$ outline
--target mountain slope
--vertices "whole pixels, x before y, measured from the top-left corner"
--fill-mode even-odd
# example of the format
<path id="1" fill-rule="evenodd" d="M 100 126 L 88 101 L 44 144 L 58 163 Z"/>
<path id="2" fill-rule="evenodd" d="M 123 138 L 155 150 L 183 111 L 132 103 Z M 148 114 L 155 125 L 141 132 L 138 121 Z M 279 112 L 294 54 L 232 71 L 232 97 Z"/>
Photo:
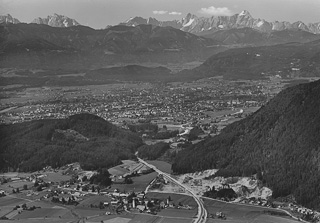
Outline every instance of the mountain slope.
<path id="1" fill-rule="evenodd" d="M 320 39 L 320 35 L 312 34 L 312 33 L 297 29 L 298 30 L 290 29 L 292 30 L 272 31 L 268 33 L 262 32 L 252 28 L 246 27 L 244 28 L 236 28 L 225 30 L 211 31 L 213 30 L 200 32 L 199 35 L 207 38 L 211 38 L 224 44 L 229 45 L 236 44 L 257 46 L 268 45 L 273 45 L 294 42 L 305 43 Z"/>
<path id="2" fill-rule="evenodd" d="M 217 76 L 222 76 L 227 79 L 262 79 L 268 76 L 280 75 L 285 78 L 289 77 L 320 76 L 320 40 L 315 41 L 303 44 L 299 43 L 290 43 L 272 46 L 250 47 L 231 49 L 217 54 L 210 57 L 201 65 L 191 70 L 184 70 L 178 74 L 182 76 L 197 77 L 199 78 Z"/>
<path id="3" fill-rule="evenodd" d="M 54 27 L 68 27 L 80 25 L 76 20 L 63 15 L 53 14 L 55 15 L 50 15 L 46 17 L 48 18 L 41 18 L 39 17 L 34 19 L 31 23 L 42 24 L 48 25 Z"/>
<path id="4" fill-rule="evenodd" d="M 33 171 L 38 170 L 48 165 L 58 167 L 73 162 L 80 162 L 81 166 L 86 169 L 97 169 L 101 167 L 109 167 L 119 164 L 121 159 L 126 159 L 134 157 L 134 153 L 138 146 L 142 144 L 140 137 L 128 131 L 119 128 L 99 117 L 88 114 L 71 115 L 68 119 L 57 119 L 39 120 L 10 125 L 0 126 L 0 132 L 1 136 L 0 143 L 0 170 L 7 170 L 12 167 L 12 170 L 29 171 Z"/>
<path id="5" fill-rule="evenodd" d="M 256 19 L 252 17 L 250 13 L 246 9 L 240 13 L 229 16 L 213 16 L 209 18 L 203 17 L 198 17 L 189 13 L 185 17 L 180 20 L 167 21 L 163 22 L 157 20 L 153 18 L 145 19 L 140 17 L 136 17 L 129 20 L 120 24 L 124 24 L 130 26 L 135 26 L 141 24 L 150 24 L 160 26 L 171 26 L 175 28 L 180 29 L 187 32 L 200 34 L 201 32 L 210 31 L 225 30 L 237 28 L 242 28 L 246 27 L 255 29 L 263 32 L 280 31 L 290 29 L 288 30 L 295 29 L 293 30 L 300 29 L 312 33 L 316 34 L 320 34 L 320 22 L 306 24 L 300 21 L 292 23 L 284 21 L 279 21 L 269 22 L 263 19 Z"/>
<path id="6" fill-rule="evenodd" d="M 23 61 L 22 66 L 38 67 L 42 65 L 46 66 L 50 66 L 51 60 L 54 62 L 51 67 L 56 67 L 58 63 L 54 63 L 57 59 L 52 51 L 54 50 L 58 57 L 66 59 L 63 61 L 59 60 L 60 66 L 79 67 L 101 66 L 101 64 L 107 64 L 143 62 L 147 61 L 165 63 L 175 61 L 192 61 L 206 58 L 222 48 L 216 45 L 217 41 L 198 36 L 175 29 L 171 27 L 153 27 L 150 25 L 140 25 L 135 27 L 121 26 L 116 26 L 101 30 L 96 30 L 83 26 L 74 26 L 65 28 L 53 27 L 47 25 L 29 24 L 4 24 L 0 26 L 1 31 L 0 34 L 0 51 L 5 52 L 0 55 L 1 66 L 19 66 L 20 61 Z M 35 43 L 39 41 L 39 47 L 44 42 L 50 43 L 55 49 L 48 49 L 41 47 L 41 54 L 35 54 L 33 50 L 19 43 L 27 41 Z M 10 46 L 10 51 L 6 49 Z"/>
<path id="7" fill-rule="evenodd" d="M 320 169 L 320 101 L 319 97 L 320 93 L 320 81 L 299 85 L 287 89 L 281 92 L 272 100 L 252 115 L 238 122 L 233 123 L 222 130 L 221 134 L 192 146 L 178 154 L 172 167 L 174 172 L 183 173 L 215 168 L 220 168 L 218 175 L 229 176 L 249 176 L 252 174 L 257 174 L 265 184 L 273 189 L 273 196 L 275 197 L 293 194 L 296 198 L 298 202 L 309 207 L 320 208 L 320 177 L 319 173 Z"/>

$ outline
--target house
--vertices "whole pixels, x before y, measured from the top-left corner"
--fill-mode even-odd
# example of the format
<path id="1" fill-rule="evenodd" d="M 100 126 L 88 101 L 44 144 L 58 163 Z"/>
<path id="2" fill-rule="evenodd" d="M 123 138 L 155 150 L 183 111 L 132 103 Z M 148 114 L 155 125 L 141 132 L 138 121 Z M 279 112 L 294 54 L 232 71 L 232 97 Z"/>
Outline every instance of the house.
<path id="1" fill-rule="evenodd" d="M 145 211 L 146 208 L 145 205 L 137 205 L 137 209 L 141 212 Z"/>

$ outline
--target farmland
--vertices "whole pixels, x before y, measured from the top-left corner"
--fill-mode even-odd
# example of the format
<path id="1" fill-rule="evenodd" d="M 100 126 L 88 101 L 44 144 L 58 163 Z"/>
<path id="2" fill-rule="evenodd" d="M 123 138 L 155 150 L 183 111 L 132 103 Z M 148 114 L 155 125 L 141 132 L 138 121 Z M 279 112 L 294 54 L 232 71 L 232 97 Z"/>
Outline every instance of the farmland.
<path id="1" fill-rule="evenodd" d="M 134 191 L 138 192 L 140 191 L 144 191 L 148 185 L 157 175 L 156 171 L 151 173 L 134 177 L 132 177 L 133 183 L 131 184 L 112 184 L 111 189 L 110 187 L 109 191 L 113 191 L 116 189 L 118 189 L 120 191 Z"/>
<path id="2" fill-rule="evenodd" d="M 1 197 L 0 200 L 0 207 L 8 206 L 13 207 L 17 205 L 22 204 L 26 202 L 25 200 L 13 197 L 7 196 L 5 197 Z"/>
<path id="3" fill-rule="evenodd" d="M 255 206 L 227 203 L 210 199 L 203 198 L 208 214 L 214 214 L 217 212 L 223 212 L 226 216 L 228 222 L 241 223 L 247 222 L 266 223 L 276 222 L 283 223 L 291 223 L 298 222 L 293 219 L 283 213 L 283 212 L 272 209 Z M 224 222 L 224 220 L 210 219 L 209 217 L 207 223 L 214 222 L 220 222 L 218 221 Z"/>

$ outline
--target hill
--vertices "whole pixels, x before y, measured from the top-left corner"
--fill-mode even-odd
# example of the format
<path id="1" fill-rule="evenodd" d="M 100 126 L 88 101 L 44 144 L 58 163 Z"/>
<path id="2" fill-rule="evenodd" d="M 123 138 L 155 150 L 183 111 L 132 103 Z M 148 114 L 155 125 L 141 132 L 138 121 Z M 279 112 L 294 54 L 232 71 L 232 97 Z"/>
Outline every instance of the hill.
<path id="1" fill-rule="evenodd" d="M 38 170 L 48 165 L 55 167 L 59 167 L 72 162 L 80 162 L 83 169 L 96 169 L 104 167 L 108 168 L 119 164 L 121 159 L 126 159 L 133 158 L 136 150 L 142 143 L 141 138 L 131 132 L 120 129 L 100 117 L 88 114 L 71 115 L 68 119 L 57 119 L 39 120 L 10 125 L 4 125 L 0 126 L 1 139 L 0 140 L 0 170 L 4 171 L 9 169 L 23 171 L 33 171 Z"/>
<path id="2" fill-rule="evenodd" d="M 154 27 L 151 25 L 139 25 L 135 27 L 122 26 L 120 25 L 101 30 L 97 30 L 80 25 L 68 27 L 53 27 L 41 24 L 6 24 L 4 23 L 0 25 L 0 59 L 1 67 L 47 68 L 71 68 L 75 69 L 80 68 L 85 69 L 89 67 L 102 67 L 109 64 L 149 62 L 166 63 L 176 61 L 190 61 L 204 59 L 223 48 L 215 45 L 219 44 L 215 40 L 197 36 L 171 27 Z"/>
<path id="3" fill-rule="evenodd" d="M 119 67 L 103 68 L 95 70 L 88 71 L 84 77 L 93 80 L 99 80 L 99 82 L 118 81 L 133 81 L 152 82 L 165 81 L 163 82 L 170 81 L 173 77 L 173 76 L 168 68 L 162 67 L 147 67 L 136 65 L 129 65 L 127 66 Z"/>
<path id="4" fill-rule="evenodd" d="M 320 197 L 318 196 L 320 192 L 320 177 L 319 173 L 320 167 L 320 115 L 319 111 L 320 107 L 320 81 L 298 85 L 284 90 L 268 103 L 252 115 L 240 121 L 229 125 L 217 136 L 207 139 L 184 150 L 178 153 L 172 167 L 173 171 L 177 173 L 185 173 L 218 168 L 217 176 L 250 176 L 254 174 L 273 190 L 273 196 L 278 197 L 293 194 L 298 202 L 308 207 L 320 209 Z"/>
<path id="5" fill-rule="evenodd" d="M 191 70 L 182 71 L 179 75 L 187 77 L 199 78 L 203 77 L 222 76 L 226 79 L 262 79 L 268 76 L 278 75 L 284 78 L 293 77 L 320 76 L 320 40 L 316 40 L 308 43 L 289 43 L 271 46 L 249 47 L 231 49 L 217 54 L 210 57 L 201 65 Z"/>
<path id="6" fill-rule="evenodd" d="M 211 38 L 217 41 L 227 45 L 237 44 L 257 46 L 272 45 L 288 43 L 292 42 L 305 43 L 320 39 L 320 35 L 313 34 L 309 32 L 297 29 L 296 30 L 292 29 L 288 30 L 274 31 L 266 33 L 249 27 L 241 28 L 236 29 L 236 28 L 225 30 L 210 30 L 199 33 L 199 35 L 207 38 Z"/>

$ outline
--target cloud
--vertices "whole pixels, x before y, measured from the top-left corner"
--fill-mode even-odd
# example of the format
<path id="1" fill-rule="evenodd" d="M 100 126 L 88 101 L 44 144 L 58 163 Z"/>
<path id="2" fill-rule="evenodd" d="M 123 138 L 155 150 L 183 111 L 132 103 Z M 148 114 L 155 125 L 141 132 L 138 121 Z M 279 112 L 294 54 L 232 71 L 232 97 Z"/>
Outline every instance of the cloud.
<path id="1" fill-rule="evenodd" d="M 217 7 L 217 8 L 213 6 L 211 6 L 207 8 L 202 8 L 198 11 L 202 14 L 204 14 L 214 16 L 228 16 L 232 15 L 232 11 L 230 10 L 226 7 Z"/>
<path id="2" fill-rule="evenodd" d="M 159 10 L 161 11 L 153 11 L 153 14 L 160 15 L 166 14 L 169 12 L 167 11 Z"/>
<path id="3" fill-rule="evenodd" d="M 181 15 L 183 13 L 179 12 L 173 11 L 168 14 L 172 15 Z"/>

